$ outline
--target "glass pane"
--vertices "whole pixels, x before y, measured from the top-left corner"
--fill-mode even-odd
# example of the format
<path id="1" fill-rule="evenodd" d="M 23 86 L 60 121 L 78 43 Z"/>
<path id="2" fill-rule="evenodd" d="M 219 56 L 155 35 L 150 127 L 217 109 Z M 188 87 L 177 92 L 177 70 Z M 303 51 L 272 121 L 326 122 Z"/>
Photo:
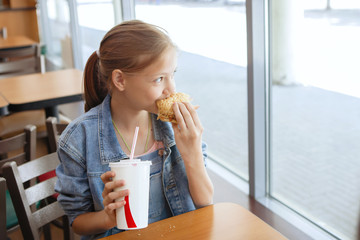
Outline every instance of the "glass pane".
<path id="1" fill-rule="evenodd" d="M 97 49 L 98 49 L 101 41 L 106 32 L 112 28 L 115 24 L 114 8 L 112 0 L 77 0 L 77 9 L 79 24 L 80 32 L 80 36 L 82 51 L 82 62 L 84 67 L 89 56 Z"/>
<path id="2" fill-rule="evenodd" d="M 356 239 L 360 202 L 360 70 L 358 66 L 360 61 L 360 3 L 355 0 L 308 1 L 294 0 L 273 0 L 271 10 L 271 45 L 272 99 L 272 121 L 271 195 L 341 239 Z"/>
<path id="3" fill-rule="evenodd" d="M 198 112 L 205 129 L 203 139 L 209 145 L 209 156 L 247 180 L 248 176 L 247 108 L 246 59 L 246 34 L 245 1 L 175 1 L 159 0 L 155 1 L 137 0 L 135 10 L 136 18 L 162 27 L 168 31 L 174 42 L 178 45 L 180 52 L 177 72 L 175 77 L 177 84 L 177 91 L 182 91 L 191 94 L 194 105 L 200 105 Z"/>
<path id="4" fill-rule="evenodd" d="M 49 65 L 50 63 L 54 66 L 50 66 L 50 68 L 63 68 L 70 60 L 72 63 L 72 59 L 69 56 L 69 52 L 71 51 L 70 28 L 70 19 L 69 8 L 68 4 L 66 0 L 46 0 L 41 3 L 46 5 L 46 13 L 42 12 L 39 14 L 46 14 L 45 21 L 40 23 L 43 25 L 41 36 L 42 36 L 42 42 L 45 42 L 46 46 L 46 50 L 45 54 Z"/>
<path id="5" fill-rule="evenodd" d="M 53 68 L 74 68 L 73 53 L 72 31 L 71 30 L 73 26 L 78 31 L 78 35 L 76 41 L 79 41 L 81 48 L 79 52 L 81 55 L 81 61 L 84 67 L 87 60 L 91 53 L 97 49 L 101 40 L 105 33 L 115 25 L 115 17 L 114 0 L 76 0 L 74 6 L 77 8 L 73 10 L 78 19 L 78 25 L 71 15 L 69 7 L 73 7 L 68 0 L 42 0 L 41 4 L 45 5 L 44 12 L 40 12 L 39 14 L 44 14 L 42 25 L 42 41 L 46 43 L 46 58 L 56 66 Z"/>

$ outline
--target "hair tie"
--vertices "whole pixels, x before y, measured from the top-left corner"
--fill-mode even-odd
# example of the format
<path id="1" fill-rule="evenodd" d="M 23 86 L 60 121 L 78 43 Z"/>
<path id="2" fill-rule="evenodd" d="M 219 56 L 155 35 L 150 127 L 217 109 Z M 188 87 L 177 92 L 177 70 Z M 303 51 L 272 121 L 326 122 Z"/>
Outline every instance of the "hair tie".
<path id="1" fill-rule="evenodd" d="M 98 49 L 97 48 L 96 53 L 98 58 L 100 58 L 100 53 Z"/>

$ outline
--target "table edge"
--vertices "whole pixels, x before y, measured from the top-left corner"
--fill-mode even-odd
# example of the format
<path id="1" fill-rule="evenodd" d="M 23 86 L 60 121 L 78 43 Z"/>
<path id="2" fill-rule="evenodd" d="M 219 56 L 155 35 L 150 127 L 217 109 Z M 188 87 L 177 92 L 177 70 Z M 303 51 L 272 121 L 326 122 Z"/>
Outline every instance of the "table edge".
<path id="1" fill-rule="evenodd" d="M 9 103 L 8 107 L 7 107 L 10 112 L 17 112 L 29 110 L 41 109 L 58 105 L 63 104 L 81 101 L 83 100 L 83 93 L 79 94 L 77 94 L 63 97 L 54 99 L 49 99 L 24 103 L 19 103 L 15 104 Z"/>

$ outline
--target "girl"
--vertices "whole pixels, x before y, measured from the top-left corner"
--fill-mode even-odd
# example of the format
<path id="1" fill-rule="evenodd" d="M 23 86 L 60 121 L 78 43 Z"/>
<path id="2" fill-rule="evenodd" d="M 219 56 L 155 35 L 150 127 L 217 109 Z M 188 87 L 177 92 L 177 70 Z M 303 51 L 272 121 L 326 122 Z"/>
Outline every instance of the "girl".
<path id="1" fill-rule="evenodd" d="M 106 34 L 101 42 L 99 50 L 91 55 L 85 67 L 84 75 L 85 113 L 70 124 L 60 137 L 58 152 L 61 163 L 57 169 L 58 182 L 55 190 L 60 193 L 58 200 L 69 217 L 70 222 L 75 233 L 83 235 L 82 239 L 91 239 L 117 233 L 115 210 L 124 206 L 126 201 L 116 202 L 114 200 L 129 194 L 128 190 L 113 192 L 114 188 L 124 186 L 125 181 L 111 181 L 116 174 L 110 170 L 108 163 L 128 159 L 135 127 L 140 126 L 135 153 L 136 158 L 152 161 L 150 181 L 149 223 L 180 214 L 211 204 L 213 195 L 213 187 L 204 165 L 206 145 L 202 141 L 203 128 L 194 107 L 189 103 L 176 103 L 173 107 L 178 124 L 172 124 L 156 120 L 157 107 L 155 102 L 168 96 L 175 91 L 174 75 L 177 65 L 177 49 L 166 33 L 157 27 L 134 19 L 117 25 Z"/>

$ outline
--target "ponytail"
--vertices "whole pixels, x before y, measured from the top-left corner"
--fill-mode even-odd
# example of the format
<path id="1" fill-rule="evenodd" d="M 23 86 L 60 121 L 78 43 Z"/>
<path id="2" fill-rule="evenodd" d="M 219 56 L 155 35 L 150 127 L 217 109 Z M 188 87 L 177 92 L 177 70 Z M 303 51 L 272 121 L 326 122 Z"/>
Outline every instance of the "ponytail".
<path id="1" fill-rule="evenodd" d="M 106 79 L 102 80 L 101 78 L 101 74 L 99 74 L 99 58 L 97 55 L 96 50 L 89 58 L 85 66 L 84 75 L 84 88 L 85 108 L 85 112 L 89 111 L 92 108 L 100 104 L 106 96 L 108 92 L 107 84 Z"/>

